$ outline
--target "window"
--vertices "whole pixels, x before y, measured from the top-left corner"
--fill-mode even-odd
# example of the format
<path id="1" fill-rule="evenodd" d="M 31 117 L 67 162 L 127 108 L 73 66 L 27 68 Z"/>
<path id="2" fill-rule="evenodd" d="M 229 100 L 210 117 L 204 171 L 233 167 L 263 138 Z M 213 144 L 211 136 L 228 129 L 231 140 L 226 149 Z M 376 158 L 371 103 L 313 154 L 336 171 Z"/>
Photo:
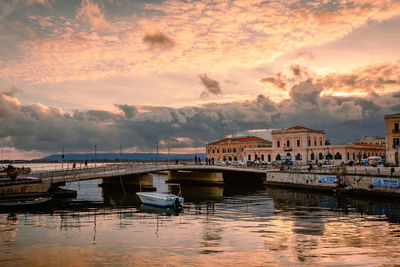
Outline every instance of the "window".
<path id="1" fill-rule="evenodd" d="M 267 157 L 269 163 L 270 161 L 271 163 L 271 155 L 269 153 Z"/>
<path id="2" fill-rule="evenodd" d="M 345 159 L 350 160 L 350 154 L 351 153 L 347 152 L 347 158 Z"/>
<path id="3" fill-rule="evenodd" d="M 308 142 L 308 146 L 311 146 L 311 140 L 309 138 Z"/>
<path id="4" fill-rule="evenodd" d="M 219 153 L 219 149 L 217 149 L 217 153 Z"/>
<path id="5" fill-rule="evenodd" d="M 394 123 L 394 132 L 397 133 L 399 132 L 399 123 L 395 122 L 397 123 Z"/>
<path id="6" fill-rule="evenodd" d="M 311 160 L 314 160 L 315 158 L 315 157 L 314 153 L 311 153 Z"/>
<path id="7" fill-rule="evenodd" d="M 264 161 L 264 154 L 261 154 L 261 160 Z"/>
<path id="8" fill-rule="evenodd" d="M 302 157 L 300 153 L 298 153 L 295 158 L 297 159 L 295 160 L 302 160 Z"/>
<path id="9" fill-rule="evenodd" d="M 280 161 L 281 159 L 281 157 L 279 153 L 276 157 L 276 161 Z"/>
<path id="10" fill-rule="evenodd" d="M 280 141 L 278 139 L 277 143 L 277 147 L 280 147 Z"/>
<path id="11" fill-rule="evenodd" d="M 230 147 L 229 149 L 228 147 L 228 153 L 232 152 L 231 151 Z"/>
<path id="12" fill-rule="evenodd" d="M 222 151 L 222 153 L 226 153 L 225 147 Z"/>
<path id="13" fill-rule="evenodd" d="M 230 158 L 227 160 L 232 161 L 232 157 L 228 157 Z"/>
<path id="14" fill-rule="evenodd" d="M 322 160 L 324 158 L 322 153 L 319 153 L 319 160 Z"/>
<path id="15" fill-rule="evenodd" d="M 286 143 L 287 147 L 290 147 L 290 140 L 287 140 Z"/>
<path id="16" fill-rule="evenodd" d="M 322 139 L 320 137 L 320 146 L 322 146 Z"/>
<path id="17" fill-rule="evenodd" d="M 356 158 L 356 154 L 357 153 L 353 152 L 353 160 L 357 159 Z"/>
<path id="18" fill-rule="evenodd" d="M 393 148 L 397 148 L 399 145 L 399 138 L 394 138 L 393 141 Z"/>
<path id="19" fill-rule="evenodd" d="M 248 158 L 248 160 L 251 161 L 251 155 L 249 153 Z"/>
<path id="20" fill-rule="evenodd" d="M 208 150 L 208 154 L 210 154 L 210 150 Z"/>
<path id="21" fill-rule="evenodd" d="M 317 146 L 317 141 L 318 140 L 314 139 L 314 146 Z"/>
<path id="22" fill-rule="evenodd" d="M 234 160 L 235 161 L 237 161 L 237 157 L 235 155 Z"/>
<path id="23" fill-rule="evenodd" d="M 338 160 L 342 159 L 342 156 L 338 151 L 335 155 L 335 159 L 340 159 Z"/>
<path id="24" fill-rule="evenodd" d="M 236 153 L 236 148 L 233 148 L 233 153 Z"/>
<path id="25" fill-rule="evenodd" d="M 212 151 L 213 155 L 215 152 L 214 148 Z"/>
<path id="26" fill-rule="evenodd" d="M 297 141 L 297 147 L 300 147 L 300 143 L 301 145 L 299 138 Z"/>

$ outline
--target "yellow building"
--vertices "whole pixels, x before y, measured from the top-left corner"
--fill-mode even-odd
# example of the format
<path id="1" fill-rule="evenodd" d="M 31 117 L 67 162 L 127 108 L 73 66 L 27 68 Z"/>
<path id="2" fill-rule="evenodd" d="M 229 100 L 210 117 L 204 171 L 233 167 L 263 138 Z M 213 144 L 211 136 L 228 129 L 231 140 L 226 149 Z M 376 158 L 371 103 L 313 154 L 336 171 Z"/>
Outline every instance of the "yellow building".
<path id="1" fill-rule="evenodd" d="M 255 136 L 246 136 L 244 137 L 234 137 L 222 139 L 206 145 L 206 159 L 216 162 L 217 161 L 245 161 L 244 154 L 244 148 L 266 148 L 272 146 L 272 142 Z"/>
<path id="2" fill-rule="evenodd" d="M 388 163 L 392 163 L 398 165 L 399 167 L 399 153 L 400 141 L 399 143 L 400 137 L 400 113 L 395 113 L 397 114 L 391 114 L 384 117 L 385 121 L 386 135 L 386 159 Z"/>

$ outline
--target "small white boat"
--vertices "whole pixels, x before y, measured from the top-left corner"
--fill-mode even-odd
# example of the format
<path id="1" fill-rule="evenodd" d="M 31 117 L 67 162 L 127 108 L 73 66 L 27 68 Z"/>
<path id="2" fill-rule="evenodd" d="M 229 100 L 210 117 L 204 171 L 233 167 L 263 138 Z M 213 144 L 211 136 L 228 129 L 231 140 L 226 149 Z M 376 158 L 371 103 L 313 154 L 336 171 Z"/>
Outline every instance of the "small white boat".
<path id="1" fill-rule="evenodd" d="M 137 194 L 143 204 L 155 206 L 160 207 L 183 207 L 184 202 L 184 198 L 170 193 L 147 192 L 146 192 L 139 192 L 135 193 Z"/>

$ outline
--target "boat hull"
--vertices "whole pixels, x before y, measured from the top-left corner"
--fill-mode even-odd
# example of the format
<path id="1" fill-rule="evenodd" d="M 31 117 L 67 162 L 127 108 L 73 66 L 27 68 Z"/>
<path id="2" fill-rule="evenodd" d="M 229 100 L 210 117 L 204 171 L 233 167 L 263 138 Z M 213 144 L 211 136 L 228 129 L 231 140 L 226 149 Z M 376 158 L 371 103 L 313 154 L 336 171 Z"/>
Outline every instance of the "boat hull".
<path id="1" fill-rule="evenodd" d="M 143 204 L 159 207 L 171 207 L 179 203 L 180 206 L 183 206 L 184 200 L 183 198 L 172 194 L 167 194 L 152 192 L 139 192 L 135 194 L 137 194 Z"/>

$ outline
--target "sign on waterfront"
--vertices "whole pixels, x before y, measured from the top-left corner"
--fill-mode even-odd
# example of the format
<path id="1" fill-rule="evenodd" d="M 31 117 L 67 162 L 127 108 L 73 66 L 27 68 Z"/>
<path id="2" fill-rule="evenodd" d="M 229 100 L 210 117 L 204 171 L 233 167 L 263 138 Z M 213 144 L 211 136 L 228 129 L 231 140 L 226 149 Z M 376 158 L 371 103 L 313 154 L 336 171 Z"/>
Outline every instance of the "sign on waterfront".
<path id="1" fill-rule="evenodd" d="M 319 176 L 318 179 L 318 183 L 337 183 L 337 179 L 336 176 Z"/>
<path id="2" fill-rule="evenodd" d="M 372 178 L 372 185 L 375 187 L 380 187 L 393 188 L 397 188 L 399 187 L 398 183 L 398 179 L 394 179 L 378 178 Z"/>

